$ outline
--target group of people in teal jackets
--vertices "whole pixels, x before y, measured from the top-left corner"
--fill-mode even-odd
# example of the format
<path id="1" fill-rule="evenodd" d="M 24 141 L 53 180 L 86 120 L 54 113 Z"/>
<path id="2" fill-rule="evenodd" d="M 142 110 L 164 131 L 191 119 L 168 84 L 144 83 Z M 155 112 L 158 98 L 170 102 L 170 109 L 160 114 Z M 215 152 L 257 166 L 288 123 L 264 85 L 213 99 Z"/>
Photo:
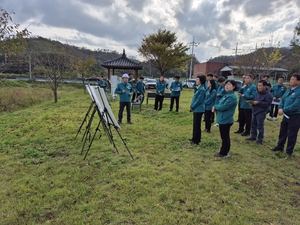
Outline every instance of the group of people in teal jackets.
<path id="1" fill-rule="evenodd" d="M 215 80 L 211 79 L 207 79 L 207 76 L 201 75 L 197 77 L 196 82 L 196 86 L 194 94 L 192 101 L 190 105 L 190 111 L 193 112 L 193 127 L 192 138 L 189 140 L 190 144 L 197 145 L 201 142 L 201 122 L 202 116 L 205 112 L 205 131 L 210 133 L 211 119 L 211 115 L 216 112 L 217 118 L 217 122 L 219 127 L 220 135 L 222 140 L 222 144 L 219 152 L 215 154 L 216 157 L 225 158 L 229 156 L 228 153 L 230 150 L 230 128 L 234 122 L 233 118 L 235 110 L 237 103 L 237 99 L 235 95 L 235 90 L 237 90 L 237 83 L 233 80 L 229 80 L 225 81 L 225 78 L 221 77 L 218 78 L 218 90 L 215 89 L 216 85 Z"/>
<path id="2" fill-rule="evenodd" d="M 253 79 L 252 75 L 248 74 L 243 77 L 243 84 L 238 92 L 239 98 L 239 129 L 233 133 L 238 133 L 244 136 L 251 136 L 245 140 L 256 140 L 258 144 L 262 144 L 263 132 L 263 122 L 268 112 L 268 106 L 274 105 L 273 108 L 278 109 L 272 117 L 276 114 L 280 115 L 284 115 L 280 128 L 279 141 L 272 151 L 283 151 L 286 140 L 288 140 L 286 151 L 287 155 L 291 157 L 296 141 L 298 131 L 300 127 L 300 74 L 292 74 L 290 82 L 291 87 L 287 90 L 283 85 L 282 78 L 278 78 L 278 84 L 269 87 L 267 82 L 263 80 L 259 81 L 257 86 L 252 83 Z M 235 92 L 238 88 L 237 83 L 233 80 L 225 80 L 224 76 L 214 80 L 211 76 L 201 75 L 197 77 L 194 94 L 190 106 L 190 111 L 193 112 L 193 127 L 192 138 L 188 141 L 195 146 L 201 142 L 201 123 L 202 115 L 205 115 L 205 132 L 210 132 L 212 121 L 212 115 L 216 114 L 216 119 L 222 141 L 221 147 L 219 152 L 215 154 L 216 157 L 225 158 L 229 156 L 230 146 L 230 128 L 234 121 L 234 114 L 238 101 Z M 122 81 L 117 87 L 115 93 L 120 95 L 120 107 L 118 117 L 119 124 L 122 122 L 122 116 L 124 108 L 127 107 L 127 122 L 131 124 L 130 107 L 131 97 L 134 91 L 128 80 L 128 74 L 122 75 Z M 176 103 L 176 112 L 179 108 L 179 99 L 183 84 L 179 81 L 180 77 L 176 76 L 175 81 L 170 84 L 171 98 L 170 111 L 173 110 L 174 103 Z M 161 110 L 166 88 L 166 83 L 161 75 L 156 85 L 156 94 L 154 110 Z M 136 85 L 136 90 L 140 95 L 144 95 L 143 78 L 139 81 L 141 85 Z M 272 88 L 273 96 L 270 92 Z"/>

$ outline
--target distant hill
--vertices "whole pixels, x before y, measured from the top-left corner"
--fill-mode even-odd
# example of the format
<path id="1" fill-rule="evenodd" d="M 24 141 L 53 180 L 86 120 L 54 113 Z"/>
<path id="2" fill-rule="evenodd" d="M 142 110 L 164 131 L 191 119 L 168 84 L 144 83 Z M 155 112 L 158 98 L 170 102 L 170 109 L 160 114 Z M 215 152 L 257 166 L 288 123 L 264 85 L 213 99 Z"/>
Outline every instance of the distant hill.
<path id="1" fill-rule="evenodd" d="M 286 47 L 282 47 L 281 49 L 280 47 L 280 52 L 283 56 L 283 59 L 277 63 L 276 64 L 275 66 L 278 67 L 284 68 L 289 70 L 293 70 L 294 66 L 297 64 L 297 60 L 293 57 L 293 50 L 290 48 Z M 208 61 L 213 62 L 222 62 L 230 64 L 234 64 L 235 60 L 235 56 L 228 56 L 224 55 L 226 56 L 220 56 L 213 58 Z M 255 51 L 250 53 L 241 55 L 237 55 L 237 60 L 241 57 L 242 57 L 255 54 L 257 52 Z"/>

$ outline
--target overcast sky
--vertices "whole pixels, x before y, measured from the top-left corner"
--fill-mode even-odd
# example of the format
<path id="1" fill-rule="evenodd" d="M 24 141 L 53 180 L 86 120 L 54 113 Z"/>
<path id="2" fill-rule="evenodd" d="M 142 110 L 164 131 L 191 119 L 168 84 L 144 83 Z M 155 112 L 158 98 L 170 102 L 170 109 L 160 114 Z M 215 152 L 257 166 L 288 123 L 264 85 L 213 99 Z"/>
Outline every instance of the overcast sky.
<path id="1" fill-rule="evenodd" d="M 190 45 L 194 36 L 198 46 L 194 48 L 194 53 L 199 61 L 203 62 L 212 57 L 235 54 L 236 43 L 238 43 L 238 54 L 246 53 L 257 46 L 269 46 L 271 39 L 274 45 L 280 41 L 280 46 L 284 47 L 288 45 L 293 36 L 293 31 L 300 18 L 300 0 L 0 0 L 0 6 L 9 12 L 14 10 L 13 21 L 21 24 L 22 28 L 27 27 L 33 36 L 39 36 L 90 49 L 106 49 L 115 50 L 121 53 L 125 49 L 128 56 L 133 56 L 142 61 L 136 50 L 141 43 L 142 36 L 156 33 L 159 28 L 175 32 L 180 42 Z"/>

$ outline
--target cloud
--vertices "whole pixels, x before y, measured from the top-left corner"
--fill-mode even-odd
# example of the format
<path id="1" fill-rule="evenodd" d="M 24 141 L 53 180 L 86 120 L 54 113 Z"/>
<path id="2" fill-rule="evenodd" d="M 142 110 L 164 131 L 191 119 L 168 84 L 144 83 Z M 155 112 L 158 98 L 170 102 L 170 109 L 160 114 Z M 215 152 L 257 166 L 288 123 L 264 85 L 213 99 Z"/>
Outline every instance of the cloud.
<path id="1" fill-rule="evenodd" d="M 88 0 L 29 0 L 25 1 L 15 0 L 1 0 L 2 7 L 8 11 L 15 10 L 14 21 L 26 27 L 30 24 L 29 29 L 34 35 L 38 35 L 53 39 L 67 40 L 67 42 L 91 48 L 105 48 L 121 52 L 124 47 L 129 54 L 137 55 L 137 47 L 141 42 L 143 34 L 148 35 L 156 32 L 160 28 L 169 30 L 176 33 L 179 41 L 189 44 L 194 36 L 196 41 L 201 43 L 195 50 L 196 56 L 202 61 L 213 56 L 228 54 L 233 54 L 232 50 L 238 42 L 239 48 L 244 49 L 253 48 L 256 44 L 267 43 L 271 35 L 281 41 L 281 46 L 287 46 L 293 34 L 293 30 L 299 20 L 300 1 L 288 0 L 176 0 Z"/>

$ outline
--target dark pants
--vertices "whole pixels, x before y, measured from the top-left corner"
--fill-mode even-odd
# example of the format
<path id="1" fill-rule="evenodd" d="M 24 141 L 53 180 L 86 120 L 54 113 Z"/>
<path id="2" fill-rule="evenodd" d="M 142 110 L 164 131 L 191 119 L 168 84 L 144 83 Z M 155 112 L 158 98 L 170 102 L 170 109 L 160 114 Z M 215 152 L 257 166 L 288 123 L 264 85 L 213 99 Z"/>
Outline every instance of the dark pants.
<path id="1" fill-rule="evenodd" d="M 211 123 L 214 123 L 215 115 L 214 113 L 211 113 Z"/>
<path id="2" fill-rule="evenodd" d="M 264 136 L 264 124 L 265 118 L 267 113 L 266 112 L 262 112 L 260 113 L 252 116 L 251 129 L 251 138 L 253 139 L 257 139 L 257 141 L 261 142 L 263 140 Z M 257 136 L 257 132 L 258 130 L 258 134 Z"/>
<path id="3" fill-rule="evenodd" d="M 196 143 L 197 145 L 201 140 L 201 120 L 203 113 L 198 113 L 194 112 L 193 115 L 193 133 L 192 142 Z"/>
<path id="4" fill-rule="evenodd" d="M 154 110 L 161 110 L 162 109 L 163 99 L 164 101 L 164 96 L 162 95 L 156 95 L 155 100 Z M 158 109 L 158 105 L 159 103 L 159 107 Z"/>
<path id="5" fill-rule="evenodd" d="M 287 146 L 286 151 L 287 154 L 292 154 L 293 152 L 293 150 L 297 140 L 297 135 L 300 128 L 300 114 L 295 114 L 297 115 L 291 115 L 288 120 L 286 117 L 283 117 L 280 128 L 279 139 L 277 144 L 277 148 L 279 149 L 283 149 L 287 138 L 288 138 Z"/>
<path id="6" fill-rule="evenodd" d="M 250 134 L 251 123 L 252 117 L 252 109 L 245 109 L 241 108 L 240 111 L 239 125 L 239 129 L 237 129 L 241 132 L 244 132 L 248 134 Z M 245 125 L 245 130 L 244 128 Z"/>
<path id="7" fill-rule="evenodd" d="M 130 122 L 131 121 L 131 117 L 130 104 L 131 106 L 130 102 L 120 102 L 120 106 L 118 116 L 118 121 L 121 122 L 122 122 L 124 108 L 126 107 L 127 113 L 127 122 Z"/>
<path id="8" fill-rule="evenodd" d="M 238 120 L 237 121 L 241 120 L 240 119 L 241 113 L 240 112 L 241 110 L 240 105 L 240 101 L 239 99 L 238 106 Z"/>
<path id="9" fill-rule="evenodd" d="M 205 110 L 205 128 L 208 132 L 209 131 L 211 130 L 212 118 L 211 120 L 213 114 L 214 115 L 211 110 L 210 110 Z"/>
<path id="10" fill-rule="evenodd" d="M 231 144 L 230 141 L 230 126 L 231 128 L 232 124 L 219 124 L 219 130 L 222 141 L 222 143 L 219 154 L 225 156 L 229 153 Z"/>
<path id="11" fill-rule="evenodd" d="M 178 113 L 179 105 L 179 96 L 175 96 L 177 97 L 171 97 L 170 110 L 171 111 L 172 111 L 174 103 L 174 99 L 176 102 L 176 110 Z"/>
<path id="12" fill-rule="evenodd" d="M 271 116 L 269 117 L 273 117 L 277 118 L 278 112 L 278 105 L 272 104 L 271 106 L 271 110 L 269 115 Z M 275 111 L 274 109 L 275 107 Z"/>
<path id="13" fill-rule="evenodd" d="M 132 99 L 131 97 L 131 102 L 135 102 L 134 101 L 136 97 L 136 92 L 133 92 Z"/>

